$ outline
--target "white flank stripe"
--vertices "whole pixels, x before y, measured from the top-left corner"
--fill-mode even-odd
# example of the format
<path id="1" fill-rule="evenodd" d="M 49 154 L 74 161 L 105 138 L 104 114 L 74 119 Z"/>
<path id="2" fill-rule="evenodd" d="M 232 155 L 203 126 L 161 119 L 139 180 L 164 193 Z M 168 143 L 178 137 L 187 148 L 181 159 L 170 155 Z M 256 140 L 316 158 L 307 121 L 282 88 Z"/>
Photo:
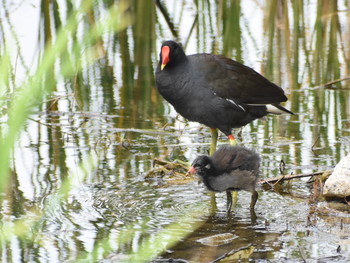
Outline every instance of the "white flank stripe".
<path id="1" fill-rule="evenodd" d="M 238 105 L 244 112 L 245 110 L 241 105 Z"/>
<path id="2" fill-rule="evenodd" d="M 238 107 L 244 111 L 245 113 L 245 110 L 242 106 L 238 104 L 234 101 L 230 99 L 226 99 L 227 101 L 233 104 L 237 107 Z"/>

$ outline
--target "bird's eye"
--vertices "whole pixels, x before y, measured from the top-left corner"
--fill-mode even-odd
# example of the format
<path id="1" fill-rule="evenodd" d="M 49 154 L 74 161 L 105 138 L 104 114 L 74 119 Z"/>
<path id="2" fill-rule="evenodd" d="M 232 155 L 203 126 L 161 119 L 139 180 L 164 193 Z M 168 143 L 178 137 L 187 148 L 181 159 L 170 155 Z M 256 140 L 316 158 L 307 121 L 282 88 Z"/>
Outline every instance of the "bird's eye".
<path id="1" fill-rule="evenodd" d="M 208 165 L 205 165 L 205 168 L 209 170 L 211 168 L 210 164 L 206 164 Z"/>

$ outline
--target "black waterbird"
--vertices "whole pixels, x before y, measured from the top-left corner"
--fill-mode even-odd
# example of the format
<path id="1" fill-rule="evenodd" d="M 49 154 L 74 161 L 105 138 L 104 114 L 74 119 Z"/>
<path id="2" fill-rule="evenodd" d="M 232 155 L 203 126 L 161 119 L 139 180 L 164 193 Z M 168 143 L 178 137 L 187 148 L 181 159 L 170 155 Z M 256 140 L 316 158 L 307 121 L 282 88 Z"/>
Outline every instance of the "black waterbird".
<path id="1" fill-rule="evenodd" d="M 237 144 L 236 143 L 231 131 L 232 128 L 239 128 L 251 122 L 256 119 L 261 118 L 270 113 L 275 114 L 287 113 L 294 114 L 280 105 L 281 102 L 288 101 L 283 89 L 271 82 L 251 68 L 223 56 L 203 53 L 202 54 L 186 55 L 180 45 L 173 41 L 165 41 L 162 45 L 160 55 L 160 60 L 156 72 L 156 85 L 159 92 L 175 109 L 179 114 L 190 121 L 198 122 L 211 128 L 212 136 L 212 142 L 210 150 L 211 155 L 215 150 L 217 141 L 217 128 L 229 138 L 231 146 Z"/>

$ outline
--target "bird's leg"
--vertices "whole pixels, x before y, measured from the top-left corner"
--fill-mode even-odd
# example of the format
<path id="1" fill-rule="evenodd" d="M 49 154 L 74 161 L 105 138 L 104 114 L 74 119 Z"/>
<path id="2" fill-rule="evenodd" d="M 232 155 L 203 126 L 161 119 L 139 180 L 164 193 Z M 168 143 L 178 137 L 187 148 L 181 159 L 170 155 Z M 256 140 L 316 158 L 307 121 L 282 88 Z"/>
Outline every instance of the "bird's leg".
<path id="1" fill-rule="evenodd" d="M 258 198 L 258 193 L 255 189 L 252 193 L 251 201 L 250 206 L 250 210 L 254 210 L 254 208 Z"/>
<path id="2" fill-rule="evenodd" d="M 231 146 L 236 146 L 237 144 L 237 143 L 233 135 L 232 134 L 228 135 L 228 136 L 230 143 Z"/>
<path id="3" fill-rule="evenodd" d="M 252 225 L 255 225 L 257 220 L 257 217 L 254 209 L 251 209 L 250 212 L 251 219 Z"/>
<path id="4" fill-rule="evenodd" d="M 257 216 L 256 215 L 254 208 L 258 198 L 258 194 L 256 190 L 255 189 L 252 193 L 250 208 L 251 220 L 253 225 L 257 224 L 256 223 Z"/>
<path id="5" fill-rule="evenodd" d="M 232 206 L 236 207 L 237 202 L 238 192 L 236 191 L 232 191 L 232 192 L 228 190 L 226 191 L 227 195 L 227 215 L 229 216 L 231 212 L 232 208 Z"/>
<path id="6" fill-rule="evenodd" d="M 227 216 L 229 216 L 231 212 L 232 206 L 232 196 L 231 191 L 227 190 L 226 192 L 227 196 Z"/>
<path id="7" fill-rule="evenodd" d="M 208 154 L 213 155 L 216 150 L 217 140 L 218 136 L 218 132 L 216 128 L 210 128 L 211 132 L 212 140 L 210 148 L 210 153 Z"/>
<path id="8" fill-rule="evenodd" d="M 218 130 L 215 128 L 210 128 L 211 134 L 211 143 L 209 155 L 213 155 L 216 150 L 217 141 L 218 135 Z M 211 211 L 214 215 L 214 211 L 218 210 L 217 209 L 216 204 L 215 193 L 213 192 L 211 192 L 211 198 L 212 206 L 213 210 Z"/>

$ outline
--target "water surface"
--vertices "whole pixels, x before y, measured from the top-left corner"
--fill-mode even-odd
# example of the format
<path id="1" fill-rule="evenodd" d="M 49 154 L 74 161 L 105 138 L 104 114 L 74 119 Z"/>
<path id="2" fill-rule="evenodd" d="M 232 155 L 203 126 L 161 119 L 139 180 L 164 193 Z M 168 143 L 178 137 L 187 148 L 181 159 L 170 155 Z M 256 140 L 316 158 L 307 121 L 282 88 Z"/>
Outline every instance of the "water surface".
<path id="1" fill-rule="evenodd" d="M 185 45 L 187 53 L 207 52 L 226 55 L 254 68 L 285 89 L 289 99 L 285 106 L 297 115 L 270 116 L 262 120 L 258 120 L 234 132 L 239 144 L 255 150 L 261 155 L 261 178 L 270 178 L 281 174 L 280 163 L 285 162 L 284 174 L 309 173 L 332 169 L 337 162 L 349 152 L 349 80 L 325 86 L 327 82 L 347 76 L 349 72 L 349 44 L 345 40 L 349 35 L 349 7 L 342 1 L 328 2 L 328 9 L 320 7 L 322 1 L 296 2 L 272 1 L 268 3 L 251 1 L 161 1 L 175 27 L 168 25 L 164 15 L 153 1 L 120 2 L 133 17 L 133 23 L 124 30 L 114 33 L 108 33 L 94 46 L 100 53 L 92 64 L 86 66 L 71 79 L 54 78 L 55 87 L 47 101 L 35 107 L 17 141 L 12 155 L 10 179 L 0 205 L 2 222 L 11 225 L 23 219 L 28 234 L 13 233 L 10 239 L 2 243 L 0 258 L 4 262 L 74 262 L 82 258 L 104 262 L 119 262 L 128 259 L 127 255 L 140 251 L 150 240 L 157 260 L 182 259 L 191 262 L 212 262 L 222 256 L 232 261 L 239 251 L 251 261 L 271 262 L 345 262 L 350 257 L 349 234 L 349 215 L 344 206 L 329 204 L 319 195 L 320 187 L 307 178 L 292 181 L 274 189 L 259 188 L 259 200 L 256 207 L 257 220 L 252 220 L 249 210 L 250 193 L 240 192 L 236 207 L 231 217 L 226 217 L 226 194 L 217 194 L 215 199 L 196 178 L 166 177 L 145 178 L 154 167 L 154 157 L 171 161 L 179 159 L 190 163 L 198 154 L 208 154 L 210 140 L 209 130 L 200 124 L 188 122 L 178 115 L 170 105 L 159 96 L 155 87 L 154 74 L 161 42 L 166 39 L 177 39 Z M 25 77 L 27 65 L 34 65 L 48 32 L 41 19 L 52 22 L 51 28 L 55 27 L 56 11 L 64 23 L 71 5 L 60 1 L 48 7 L 51 12 L 46 13 L 42 4 L 5 1 L 8 18 L 5 11 L 0 11 L 1 25 L 11 41 L 15 41 L 10 32 L 11 26 L 18 38 L 17 48 L 21 48 L 16 77 L 19 83 Z M 166 246 L 172 235 L 166 236 L 159 245 L 160 235 L 173 223 L 179 223 L 179 231 L 187 228 L 188 232 L 177 244 Z M 107 3 L 95 5 L 90 15 L 90 22 L 82 21 L 77 38 L 81 37 L 91 21 L 100 19 L 109 7 Z M 88 174 L 74 182 L 66 196 L 58 192 L 63 182 L 78 172 L 83 161 Z M 331 36 L 340 32 L 333 24 L 332 18 L 338 19 L 343 31 L 335 40 Z M 7 125 L 6 107 L 2 105 L 1 128 Z M 23 12 L 31 16 L 31 26 L 23 21 Z M 215 244 L 207 241 L 214 235 L 221 237 Z M 227 143 L 225 136 L 220 135 L 219 144 Z M 86 162 L 92 155 L 97 156 L 94 161 Z M 332 8 L 339 10 L 331 14 Z M 10 100 L 13 92 L 6 97 Z M 56 71 L 62 70 L 58 64 Z"/>

